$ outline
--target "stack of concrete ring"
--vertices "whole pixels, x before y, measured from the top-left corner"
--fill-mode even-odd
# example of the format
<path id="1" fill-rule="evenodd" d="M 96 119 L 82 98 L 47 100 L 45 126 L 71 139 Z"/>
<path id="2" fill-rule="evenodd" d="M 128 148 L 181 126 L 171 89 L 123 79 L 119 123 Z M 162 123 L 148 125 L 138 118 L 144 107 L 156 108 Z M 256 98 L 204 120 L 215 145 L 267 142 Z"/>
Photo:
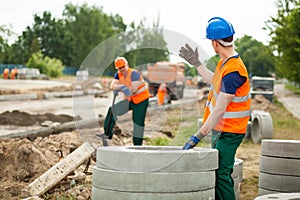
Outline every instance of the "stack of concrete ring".
<path id="1" fill-rule="evenodd" d="M 255 198 L 254 200 L 273 200 L 271 199 L 276 200 L 296 200 L 300 199 L 300 193 L 280 193 L 278 194 L 273 194 L 263 195 Z"/>
<path id="2" fill-rule="evenodd" d="M 260 163 L 259 186 L 259 195 L 263 195 L 281 193 L 293 193 L 300 192 L 300 140 L 278 140 L 273 139 L 269 140 L 262 140 L 261 154 Z"/>
<path id="3" fill-rule="evenodd" d="M 107 199 L 113 200 L 126 199 L 144 200 L 151 199 L 178 200 L 187 199 L 191 200 L 206 199 L 215 199 L 215 171 L 218 166 L 218 151 L 210 148 L 195 148 L 191 150 L 181 150 L 182 147 L 168 146 L 124 146 L 122 147 L 110 146 L 108 147 L 99 147 L 97 150 L 96 165 L 93 169 L 92 186 L 92 199 L 96 200 Z"/>
<path id="4" fill-rule="evenodd" d="M 234 189 L 236 200 L 240 200 L 240 186 L 243 179 L 243 160 L 239 159 L 240 158 L 235 158 L 235 161 L 233 170 L 232 175 L 231 175 L 234 181 Z"/>

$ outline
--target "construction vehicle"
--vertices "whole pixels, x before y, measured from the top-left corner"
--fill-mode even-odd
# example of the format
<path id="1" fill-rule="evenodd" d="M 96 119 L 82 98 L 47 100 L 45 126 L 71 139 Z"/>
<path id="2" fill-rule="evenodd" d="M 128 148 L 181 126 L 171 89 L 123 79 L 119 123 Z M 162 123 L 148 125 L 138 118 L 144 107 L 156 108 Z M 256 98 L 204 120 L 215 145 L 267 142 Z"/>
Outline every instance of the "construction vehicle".
<path id="1" fill-rule="evenodd" d="M 148 64 L 147 69 L 142 72 L 143 77 L 146 82 L 148 83 L 148 87 L 151 94 L 154 98 L 156 97 L 159 87 L 162 83 L 166 84 L 167 90 L 165 101 L 167 103 L 171 103 L 171 100 L 177 100 L 183 98 L 183 94 L 185 86 L 184 68 L 184 64 L 182 63 L 161 62 L 157 62 L 153 64 Z"/>
<path id="2" fill-rule="evenodd" d="M 203 77 L 199 75 L 195 78 L 197 78 L 197 88 L 200 89 L 205 88 L 203 87 L 207 87 L 210 85 L 202 78 Z"/>
<path id="3" fill-rule="evenodd" d="M 253 99 L 255 95 L 262 95 L 268 100 L 273 103 L 274 91 L 275 78 L 271 77 L 265 77 L 253 76 L 251 80 L 251 95 Z"/>

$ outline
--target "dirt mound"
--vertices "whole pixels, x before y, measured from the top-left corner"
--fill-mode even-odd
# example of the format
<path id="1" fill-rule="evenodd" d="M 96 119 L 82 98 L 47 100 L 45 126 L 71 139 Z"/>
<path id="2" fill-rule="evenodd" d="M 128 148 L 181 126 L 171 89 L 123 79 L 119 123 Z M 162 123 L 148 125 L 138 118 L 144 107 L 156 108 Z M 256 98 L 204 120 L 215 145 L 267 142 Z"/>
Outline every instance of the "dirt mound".
<path id="1" fill-rule="evenodd" d="M 271 111 L 276 112 L 277 110 L 276 106 L 268 100 L 262 95 L 255 95 L 253 99 L 252 97 L 251 106 L 251 110 L 261 110 L 269 112 Z"/>
<path id="2" fill-rule="evenodd" d="M 31 115 L 31 114 L 25 112 L 21 112 L 16 110 L 12 111 L 8 111 L 0 114 L 0 125 L 7 125 L 26 126 L 41 125 L 43 122 L 48 121 L 63 123 L 69 122 L 74 120 L 75 119 L 71 116 L 67 115 L 55 115 L 50 113 L 42 114 Z"/>
<path id="3" fill-rule="evenodd" d="M 27 139 L 10 139 L 0 140 L 0 199 L 15 199 L 12 197 L 20 197 L 22 190 L 27 185 L 46 171 L 58 162 L 61 155 L 60 150 L 65 157 L 81 145 L 82 142 L 74 131 L 57 135 L 52 135 L 45 138 L 37 138 L 33 143 Z"/>

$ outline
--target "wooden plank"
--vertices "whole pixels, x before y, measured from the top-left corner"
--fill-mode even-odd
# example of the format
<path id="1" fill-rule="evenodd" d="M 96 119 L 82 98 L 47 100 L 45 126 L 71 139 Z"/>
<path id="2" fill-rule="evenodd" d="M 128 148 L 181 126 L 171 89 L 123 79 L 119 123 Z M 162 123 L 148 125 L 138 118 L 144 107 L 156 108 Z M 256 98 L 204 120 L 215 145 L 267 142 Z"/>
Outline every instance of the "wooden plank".
<path id="1" fill-rule="evenodd" d="M 86 160 L 91 157 L 91 155 L 95 152 L 95 148 L 91 146 L 88 142 L 86 142 L 70 154 L 43 174 L 38 178 L 28 185 L 25 190 L 26 190 L 30 193 L 29 194 L 33 196 L 36 195 L 38 196 L 44 193 L 50 189 L 69 174 Z"/>

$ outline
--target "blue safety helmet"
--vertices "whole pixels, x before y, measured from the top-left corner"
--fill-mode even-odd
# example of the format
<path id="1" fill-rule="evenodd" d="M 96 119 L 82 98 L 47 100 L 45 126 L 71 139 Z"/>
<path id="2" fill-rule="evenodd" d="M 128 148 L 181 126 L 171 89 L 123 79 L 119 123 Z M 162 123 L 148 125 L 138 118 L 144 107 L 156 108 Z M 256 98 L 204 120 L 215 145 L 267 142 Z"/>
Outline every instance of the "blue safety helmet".
<path id="1" fill-rule="evenodd" d="M 231 23 L 224 19 L 220 17 L 212 17 L 208 22 L 208 24 L 206 30 L 206 38 L 212 40 L 219 39 L 223 39 L 234 35 L 235 32 L 233 27 Z"/>

